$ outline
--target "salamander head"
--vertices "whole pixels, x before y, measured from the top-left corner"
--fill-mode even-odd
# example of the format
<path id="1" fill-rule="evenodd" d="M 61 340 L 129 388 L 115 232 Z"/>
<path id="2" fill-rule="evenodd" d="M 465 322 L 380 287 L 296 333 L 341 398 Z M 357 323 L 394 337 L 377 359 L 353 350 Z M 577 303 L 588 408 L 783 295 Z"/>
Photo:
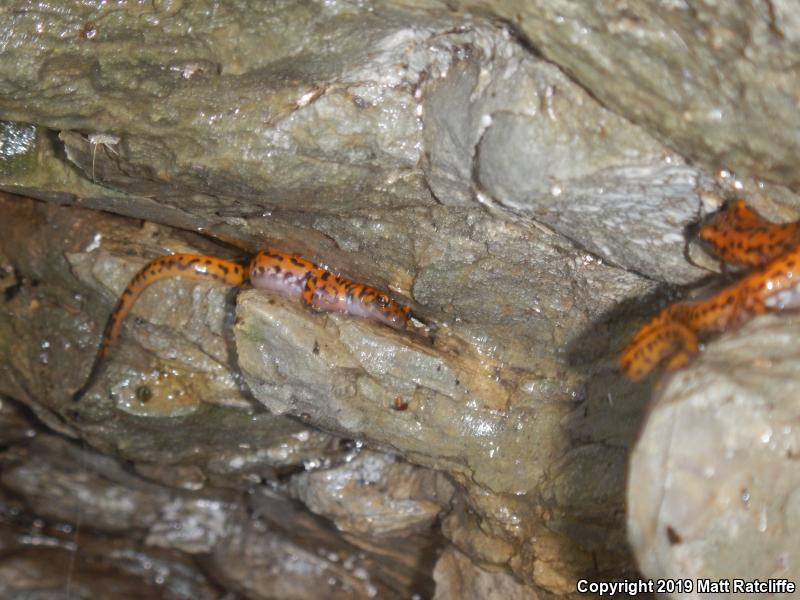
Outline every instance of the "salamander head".
<path id="1" fill-rule="evenodd" d="M 697 235 L 701 240 L 712 243 L 716 246 L 724 246 L 736 240 L 729 239 L 735 237 L 740 238 L 745 235 L 756 235 L 775 225 L 768 221 L 747 205 L 746 201 L 742 199 L 727 201 L 718 211 L 707 216 L 698 226 Z"/>
<path id="2" fill-rule="evenodd" d="M 387 295 L 379 292 L 372 301 L 375 310 L 374 315 L 376 319 L 385 324 L 396 329 L 405 329 L 411 316 L 411 308 L 398 303 Z"/>

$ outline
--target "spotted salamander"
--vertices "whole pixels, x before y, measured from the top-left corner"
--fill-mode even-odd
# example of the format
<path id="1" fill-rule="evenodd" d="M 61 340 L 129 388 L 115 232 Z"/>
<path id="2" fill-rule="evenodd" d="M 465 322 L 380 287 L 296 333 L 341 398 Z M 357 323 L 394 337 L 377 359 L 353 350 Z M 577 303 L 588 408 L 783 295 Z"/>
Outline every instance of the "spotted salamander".
<path id="1" fill-rule="evenodd" d="M 620 368 L 632 380 L 642 379 L 658 365 L 666 359 L 666 369 L 671 370 L 684 365 L 699 348 L 699 334 L 718 332 L 737 325 L 754 316 L 768 312 L 800 308 L 800 222 L 777 224 L 769 222 L 747 206 L 744 200 L 736 200 L 729 203 L 702 225 L 697 236 L 709 245 L 714 254 L 722 261 L 755 269 L 738 282 L 724 288 L 708 299 L 675 303 L 664 309 L 636 333 L 621 355 Z"/>
<path id="2" fill-rule="evenodd" d="M 248 265 L 210 256 L 190 254 L 175 254 L 156 258 L 142 268 L 133 278 L 120 297 L 107 323 L 100 347 L 86 382 L 72 397 L 76 401 L 80 399 L 96 379 L 115 341 L 119 337 L 123 323 L 138 298 L 147 287 L 158 280 L 174 276 L 194 279 L 215 281 L 232 286 L 251 285 L 255 288 L 270 290 L 283 296 L 299 300 L 304 306 L 324 311 L 344 313 L 375 320 L 396 329 L 405 329 L 411 317 L 411 309 L 395 301 L 385 293 L 363 284 L 351 281 L 301 257 L 271 249 L 257 253 Z"/>

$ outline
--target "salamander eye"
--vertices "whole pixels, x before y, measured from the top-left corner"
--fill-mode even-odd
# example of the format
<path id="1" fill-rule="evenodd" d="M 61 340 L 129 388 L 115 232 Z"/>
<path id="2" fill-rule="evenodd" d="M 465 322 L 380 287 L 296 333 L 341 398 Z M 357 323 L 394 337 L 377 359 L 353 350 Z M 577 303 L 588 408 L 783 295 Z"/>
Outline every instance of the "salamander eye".
<path id="1" fill-rule="evenodd" d="M 388 297 L 385 295 L 378 295 L 376 298 L 376 302 L 379 307 L 384 308 L 388 305 L 390 301 Z"/>

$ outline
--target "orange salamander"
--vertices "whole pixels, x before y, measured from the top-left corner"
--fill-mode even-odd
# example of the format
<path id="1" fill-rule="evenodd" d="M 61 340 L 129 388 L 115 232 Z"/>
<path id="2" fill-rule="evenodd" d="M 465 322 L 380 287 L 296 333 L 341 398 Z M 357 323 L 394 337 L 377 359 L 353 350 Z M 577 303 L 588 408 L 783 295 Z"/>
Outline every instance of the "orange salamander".
<path id="1" fill-rule="evenodd" d="M 800 221 L 783 224 L 771 223 L 747 206 L 744 200 L 738 199 L 729 203 L 720 211 L 714 214 L 701 228 L 698 234 L 699 238 L 709 244 L 714 254 L 725 263 L 758 267 L 792 249 L 800 242 Z"/>
<path id="2" fill-rule="evenodd" d="M 770 223 L 747 206 L 743 200 L 735 200 L 711 217 L 700 229 L 698 237 L 709 244 L 721 261 L 758 268 L 738 282 L 724 288 L 709 299 L 679 302 L 668 306 L 637 332 L 623 352 L 619 362 L 622 370 L 632 381 L 643 378 L 666 358 L 666 369 L 671 370 L 686 364 L 691 356 L 699 350 L 698 334 L 722 331 L 762 313 L 800 308 L 800 222 L 784 224 Z"/>
<path id="3" fill-rule="evenodd" d="M 177 254 L 158 257 L 143 267 L 124 290 L 106 325 L 100 348 L 86 382 L 73 396 L 73 400 L 79 400 L 96 379 L 113 344 L 120 334 L 123 322 L 141 293 L 151 284 L 161 279 L 174 276 L 203 280 L 211 280 L 233 286 L 251 285 L 255 288 L 264 289 L 298 300 L 305 306 L 325 311 L 344 313 L 375 320 L 396 329 L 405 329 L 411 316 L 410 308 L 400 304 L 384 293 L 369 286 L 348 280 L 301 257 L 270 249 L 258 253 L 248 265 L 210 256 L 190 254 Z"/>

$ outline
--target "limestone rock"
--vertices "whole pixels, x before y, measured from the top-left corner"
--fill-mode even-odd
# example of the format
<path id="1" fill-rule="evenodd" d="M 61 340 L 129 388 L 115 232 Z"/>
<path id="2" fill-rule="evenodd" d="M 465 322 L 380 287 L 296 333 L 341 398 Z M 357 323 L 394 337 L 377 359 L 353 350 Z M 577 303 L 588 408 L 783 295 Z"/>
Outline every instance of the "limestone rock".
<path id="1" fill-rule="evenodd" d="M 475 9 L 489 10 L 505 18 L 521 30 L 536 49 L 575 78 L 601 102 L 658 135 L 669 146 L 712 167 L 732 169 L 797 188 L 800 181 L 796 170 L 798 115 L 794 98 L 800 83 L 794 65 L 800 28 L 792 3 L 783 0 L 745 5 L 710 2 L 614 3 L 576 3 L 565 0 L 505 1 L 488 3 L 472 0 L 458 5 Z"/>
<path id="2" fill-rule="evenodd" d="M 648 577 L 720 580 L 734 576 L 747 580 L 794 579 L 800 570 L 795 524 L 800 478 L 795 467 L 800 445 L 796 424 L 800 408 L 797 382 L 800 371 L 796 341 L 800 322 L 794 315 L 760 317 L 713 343 L 687 368 L 664 381 L 632 456 L 628 493 L 628 527 L 639 565 Z"/>

